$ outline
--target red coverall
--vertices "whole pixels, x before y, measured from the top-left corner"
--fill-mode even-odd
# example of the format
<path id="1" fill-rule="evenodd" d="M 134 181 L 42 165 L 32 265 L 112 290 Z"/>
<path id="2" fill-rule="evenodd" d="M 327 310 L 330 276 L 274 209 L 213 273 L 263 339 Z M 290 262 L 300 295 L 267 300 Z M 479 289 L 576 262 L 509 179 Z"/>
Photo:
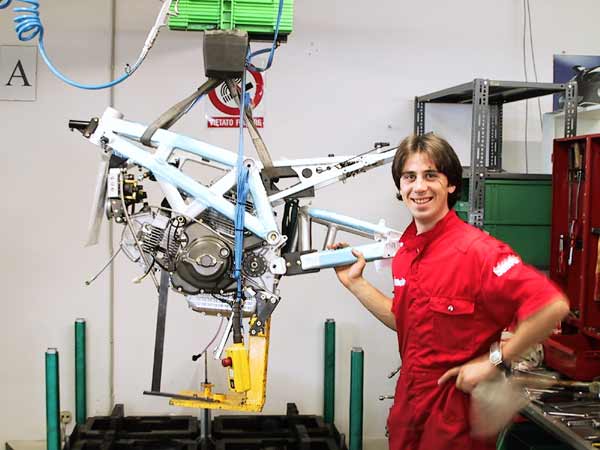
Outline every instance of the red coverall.
<path id="1" fill-rule="evenodd" d="M 394 298 L 392 309 L 395 316 L 402 367 L 395 393 L 395 400 L 388 416 L 389 450 L 441 450 L 445 449 L 474 450 L 495 449 L 495 442 L 474 440 L 470 435 L 469 414 L 469 395 L 457 389 L 453 379 L 438 387 L 437 380 L 447 370 L 488 353 L 491 344 L 500 340 L 501 332 L 515 319 L 522 321 L 561 294 L 558 288 L 543 275 L 523 263 L 510 247 L 462 221 L 451 209 L 448 214 L 431 230 L 417 236 L 414 221 L 405 231 L 401 239 L 401 247 L 393 260 Z"/>

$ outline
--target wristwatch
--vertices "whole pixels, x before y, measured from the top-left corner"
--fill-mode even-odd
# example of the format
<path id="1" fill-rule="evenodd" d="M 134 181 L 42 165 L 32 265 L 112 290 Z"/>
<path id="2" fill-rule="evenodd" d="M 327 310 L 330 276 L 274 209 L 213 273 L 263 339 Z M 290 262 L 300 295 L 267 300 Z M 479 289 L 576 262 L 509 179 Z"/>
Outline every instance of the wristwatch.
<path id="1" fill-rule="evenodd" d="M 506 373 L 509 373 L 511 369 L 509 364 L 508 364 L 503 360 L 503 356 L 501 346 L 496 342 L 491 345 L 489 355 L 489 360 L 491 364 Z"/>

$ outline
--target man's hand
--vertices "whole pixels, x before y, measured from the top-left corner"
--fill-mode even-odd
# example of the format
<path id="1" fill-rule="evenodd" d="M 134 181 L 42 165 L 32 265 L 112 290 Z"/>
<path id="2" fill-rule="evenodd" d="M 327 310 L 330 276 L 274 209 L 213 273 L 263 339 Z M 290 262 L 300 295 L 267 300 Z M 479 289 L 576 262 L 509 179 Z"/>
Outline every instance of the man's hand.
<path id="1" fill-rule="evenodd" d="M 498 373 L 499 369 L 492 365 L 489 359 L 488 355 L 483 355 L 461 366 L 455 367 L 444 373 L 438 380 L 438 384 L 443 384 L 453 377 L 456 377 L 456 387 L 460 390 L 466 393 L 470 393 L 481 381 L 493 379 Z"/>
<path id="2" fill-rule="evenodd" d="M 362 253 L 352 248 L 352 254 L 358 259 L 354 263 L 343 266 L 335 267 L 336 275 L 340 281 L 375 317 L 392 330 L 396 330 L 396 321 L 392 309 L 393 300 L 382 293 L 367 281 L 363 276 L 363 272 L 366 265 L 366 261 Z M 348 247 L 348 243 L 342 242 L 327 246 L 331 250 L 336 250 Z"/>
<path id="3" fill-rule="evenodd" d="M 340 281 L 346 288 L 350 289 L 351 286 L 362 279 L 363 272 L 366 265 L 366 261 L 362 253 L 352 248 L 352 254 L 358 259 L 355 263 L 343 266 L 334 267 L 337 276 Z M 328 249 L 335 250 L 348 247 L 347 242 L 341 242 L 328 246 Z"/>

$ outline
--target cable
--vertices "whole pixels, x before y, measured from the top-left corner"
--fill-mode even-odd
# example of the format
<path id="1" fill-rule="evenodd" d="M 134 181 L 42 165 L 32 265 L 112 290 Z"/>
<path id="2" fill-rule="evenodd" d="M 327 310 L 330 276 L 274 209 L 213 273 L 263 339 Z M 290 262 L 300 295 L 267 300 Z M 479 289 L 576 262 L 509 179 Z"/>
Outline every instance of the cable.
<path id="1" fill-rule="evenodd" d="M 141 245 L 139 241 L 131 223 L 131 219 L 127 211 L 127 206 L 124 197 L 124 184 L 123 175 L 121 175 L 120 193 L 120 198 L 127 225 L 131 233 L 139 252 L 142 259 L 147 268 L 148 268 L 145 274 L 144 274 L 133 282 L 139 283 L 146 275 L 150 274 L 157 291 L 159 290 L 159 284 L 152 270 L 154 264 L 154 260 L 150 263 L 148 262 L 144 253 Z"/>
<path id="2" fill-rule="evenodd" d="M 40 5 L 39 0 L 15 0 L 32 6 L 28 7 L 16 7 L 12 10 L 16 13 L 25 13 L 15 17 L 14 20 L 16 33 L 19 40 L 24 42 L 32 40 L 38 37 L 38 47 L 42 58 L 52 73 L 61 80 L 70 85 L 77 88 L 91 90 L 98 90 L 112 87 L 120 83 L 131 76 L 140 66 L 145 59 L 156 38 L 161 27 L 165 25 L 166 18 L 169 13 L 170 4 L 172 0 L 165 0 L 160 12 L 153 27 L 150 31 L 143 48 L 137 60 L 133 66 L 127 65 L 125 73 L 118 78 L 110 82 L 97 85 L 82 84 L 72 80 L 63 75 L 59 70 L 55 68 L 46 52 L 44 44 L 44 28 L 40 18 L 39 9 Z M 2 0 L 0 3 L 0 9 L 7 8 L 13 0 Z"/>
<path id="3" fill-rule="evenodd" d="M 246 69 L 242 74 L 241 90 L 239 110 L 239 131 L 237 168 L 237 185 L 234 227 L 234 266 L 233 275 L 236 282 L 236 294 L 235 301 L 232 307 L 233 339 L 234 343 L 239 343 L 243 341 L 241 333 L 241 304 L 243 300 L 242 265 L 244 237 L 244 224 L 248 191 L 248 178 L 249 170 L 244 164 L 244 121 L 246 105 L 250 103 L 246 89 Z M 245 66 L 251 71 L 263 72 L 269 69 L 272 64 L 275 50 L 277 46 L 277 41 L 283 8 L 283 0 L 279 0 L 278 12 L 273 41 L 267 63 L 264 68 L 259 68 L 251 64 L 251 58 L 268 51 L 264 49 L 247 55 Z"/>
<path id="4" fill-rule="evenodd" d="M 241 95 L 240 102 L 238 155 L 237 166 L 237 189 L 234 228 L 235 232 L 234 245 L 234 278 L 237 282 L 236 300 L 233 306 L 233 343 L 242 343 L 241 328 L 242 277 L 241 271 L 243 251 L 244 233 L 245 206 L 248 193 L 248 169 L 244 164 L 244 121 L 246 102 L 246 71 L 242 73 Z"/>
<path id="5" fill-rule="evenodd" d="M 523 64 L 523 68 L 524 72 L 525 82 L 528 82 L 528 78 L 526 56 L 526 42 L 527 20 L 527 0 L 523 0 L 523 35 L 522 44 Z M 525 134 L 524 138 L 525 152 L 525 173 L 529 173 L 528 168 L 528 101 L 526 98 L 525 103 Z"/>
<path id="6" fill-rule="evenodd" d="M 533 41 L 533 32 L 531 22 L 532 21 L 531 16 L 530 4 L 529 0 L 527 0 L 527 4 L 528 18 L 529 28 L 530 46 L 533 68 L 535 81 L 538 82 L 538 78 L 536 64 L 535 53 Z M 539 116 L 540 122 L 540 130 L 542 130 L 543 126 L 541 107 L 541 101 L 539 97 L 537 99 Z"/>
<path id="7" fill-rule="evenodd" d="M 523 0 L 523 40 L 522 44 L 523 60 L 523 68 L 526 83 L 528 80 L 526 43 L 527 27 L 529 27 L 529 41 L 533 71 L 535 82 L 539 82 L 538 77 L 536 64 L 532 25 L 531 9 L 529 0 Z M 525 112 L 525 159 L 526 173 L 529 173 L 528 166 L 528 102 L 526 99 Z M 543 123 L 540 98 L 538 96 L 537 101 L 540 126 L 540 132 L 543 132 Z"/>
<path id="8" fill-rule="evenodd" d="M 195 361 L 200 358 L 203 354 L 205 354 L 208 349 L 214 342 L 217 338 L 221 330 L 224 318 L 222 316 L 217 330 L 213 337 L 210 341 L 199 354 L 195 355 L 192 356 L 192 360 Z"/>
<path id="9" fill-rule="evenodd" d="M 275 50 L 277 47 L 277 42 L 282 14 L 284 0 L 279 0 L 278 12 L 275 29 L 273 43 L 271 49 L 263 49 L 256 51 L 252 53 L 248 56 L 248 64 L 250 71 L 263 72 L 267 70 L 271 67 L 273 60 Z M 270 52 L 268 60 L 266 66 L 263 68 L 259 68 L 251 64 L 251 60 L 256 56 L 266 53 L 266 52 Z"/>
<path id="10" fill-rule="evenodd" d="M 230 306 L 231 306 L 234 300 L 229 298 L 221 297 L 216 294 L 211 293 L 210 295 L 217 300 Z"/>
<path id="11" fill-rule="evenodd" d="M 104 271 L 114 260 L 118 254 L 122 251 L 122 247 L 118 247 L 120 248 L 115 252 L 114 253 L 100 270 L 100 271 L 88 280 L 85 281 L 85 285 L 88 286 L 92 284 Z"/>

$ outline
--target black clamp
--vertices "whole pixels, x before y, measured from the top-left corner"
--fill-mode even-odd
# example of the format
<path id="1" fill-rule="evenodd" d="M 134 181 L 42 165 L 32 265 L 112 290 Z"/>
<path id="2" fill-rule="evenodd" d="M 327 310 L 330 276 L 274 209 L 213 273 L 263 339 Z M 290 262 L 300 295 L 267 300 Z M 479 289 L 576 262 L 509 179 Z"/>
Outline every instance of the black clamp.
<path id="1" fill-rule="evenodd" d="M 293 252 L 282 254 L 282 256 L 286 262 L 286 275 L 290 276 L 295 275 L 309 273 L 315 273 L 320 271 L 320 268 L 308 269 L 302 269 L 301 256 L 305 254 L 316 252 L 316 250 L 309 250 L 307 251 Z"/>
<path id="2" fill-rule="evenodd" d="M 257 309 L 256 320 L 250 325 L 250 334 L 253 335 L 264 333 L 265 327 L 267 321 L 278 304 L 281 299 L 277 296 L 272 296 L 266 293 L 261 292 L 256 294 L 257 302 Z"/>

